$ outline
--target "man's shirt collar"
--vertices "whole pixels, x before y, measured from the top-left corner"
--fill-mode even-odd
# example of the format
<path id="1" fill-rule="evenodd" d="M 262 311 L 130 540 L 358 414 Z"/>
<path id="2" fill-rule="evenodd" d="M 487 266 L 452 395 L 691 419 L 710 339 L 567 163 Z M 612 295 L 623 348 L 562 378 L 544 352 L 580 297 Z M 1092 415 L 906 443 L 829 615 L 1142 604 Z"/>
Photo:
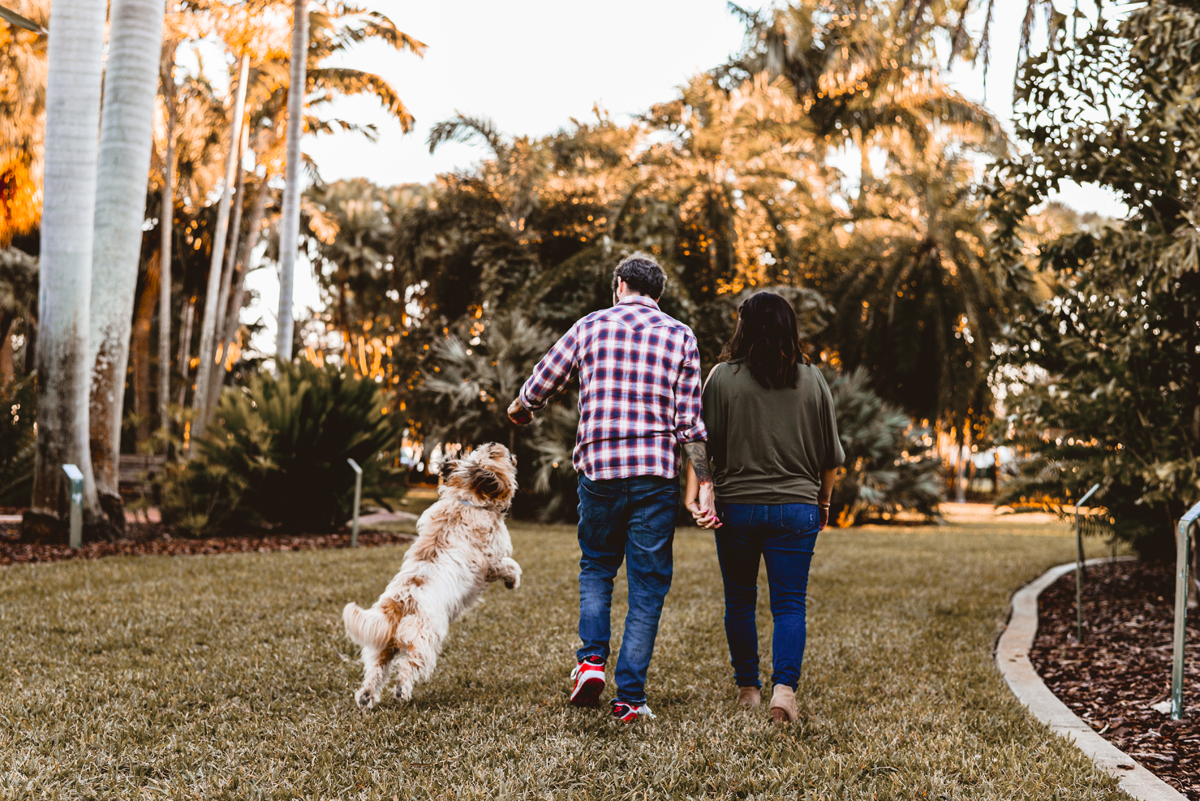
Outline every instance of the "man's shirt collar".
<path id="1" fill-rule="evenodd" d="M 659 310 L 657 302 L 644 295 L 627 295 L 619 301 L 618 306 L 623 305 L 640 305 Z"/>

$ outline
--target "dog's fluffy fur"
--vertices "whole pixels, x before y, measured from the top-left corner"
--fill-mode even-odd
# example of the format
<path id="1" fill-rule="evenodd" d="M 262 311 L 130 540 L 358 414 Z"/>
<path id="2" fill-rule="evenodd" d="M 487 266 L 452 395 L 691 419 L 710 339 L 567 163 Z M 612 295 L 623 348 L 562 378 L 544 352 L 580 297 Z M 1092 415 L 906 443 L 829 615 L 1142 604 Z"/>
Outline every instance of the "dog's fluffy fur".
<path id="1" fill-rule="evenodd" d="M 397 674 L 396 696 L 403 701 L 410 701 L 415 681 L 429 680 L 451 623 L 477 602 L 488 582 L 502 580 L 510 590 L 520 585 L 521 567 L 511 558 L 512 548 L 504 517 L 516 489 L 515 460 L 506 447 L 488 442 L 463 458 L 442 463 L 439 500 L 422 515 L 417 524 L 418 538 L 405 554 L 400 570 L 371 609 L 365 610 L 351 601 L 343 610 L 346 634 L 361 647 L 365 678 L 355 697 L 359 706 L 367 710 L 379 701 L 393 665 Z"/>

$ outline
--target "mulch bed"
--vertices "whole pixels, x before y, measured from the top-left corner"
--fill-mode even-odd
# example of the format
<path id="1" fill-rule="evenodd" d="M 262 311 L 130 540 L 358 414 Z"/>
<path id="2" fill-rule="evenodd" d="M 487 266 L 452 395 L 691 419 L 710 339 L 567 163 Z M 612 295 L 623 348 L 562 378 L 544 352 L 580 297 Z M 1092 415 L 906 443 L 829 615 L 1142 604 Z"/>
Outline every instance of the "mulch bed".
<path id="1" fill-rule="evenodd" d="M 1084 644 L 1076 641 L 1075 573 L 1067 573 L 1040 595 L 1038 633 L 1029 657 L 1049 689 L 1097 732 L 1193 801 L 1200 801 L 1200 614 L 1191 610 L 1187 628 L 1184 691 L 1184 720 L 1174 721 L 1151 706 L 1169 699 L 1175 588 L 1174 563 L 1127 561 L 1089 567 L 1085 575 L 1083 598 Z"/>
<path id="2" fill-rule="evenodd" d="M 64 545 L 44 545 L 18 542 L 19 524 L 0 524 L 0 566 L 21 563 L 50 562 L 77 559 L 91 559 L 123 555 L 193 555 L 250 552 L 294 551 L 333 548 L 349 548 L 351 536 L 349 532 L 292 535 L 274 534 L 198 539 L 172 535 L 169 529 L 160 524 L 127 524 L 127 537 L 116 541 L 87 543 L 77 550 Z M 413 540 L 412 534 L 378 530 L 360 530 L 358 541 L 360 547 L 407 543 Z"/>

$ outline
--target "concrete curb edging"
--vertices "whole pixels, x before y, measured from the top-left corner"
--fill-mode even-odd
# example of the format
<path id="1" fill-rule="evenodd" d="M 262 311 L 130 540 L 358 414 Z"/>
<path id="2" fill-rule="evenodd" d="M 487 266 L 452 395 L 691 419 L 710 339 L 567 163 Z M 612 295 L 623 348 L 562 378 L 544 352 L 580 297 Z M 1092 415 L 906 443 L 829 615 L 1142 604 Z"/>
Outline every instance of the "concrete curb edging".
<path id="1" fill-rule="evenodd" d="M 1074 562 L 1053 567 L 1037 579 L 1016 592 L 1012 599 L 1010 620 L 996 647 L 995 660 L 998 668 L 1012 691 L 1037 719 L 1048 726 L 1052 732 L 1068 738 L 1101 769 L 1118 779 L 1121 789 L 1134 798 L 1144 801 L 1186 801 L 1185 797 L 1093 730 L 1049 690 L 1037 674 L 1028 656 L 1036 635 L 1038 620 L 1037 600 L 1041 592 L 1063 575 L 1075 569 Z M 1086 560 L 1085 565 L 1101 564 L 1113 560 L 1105 558 Z"/>

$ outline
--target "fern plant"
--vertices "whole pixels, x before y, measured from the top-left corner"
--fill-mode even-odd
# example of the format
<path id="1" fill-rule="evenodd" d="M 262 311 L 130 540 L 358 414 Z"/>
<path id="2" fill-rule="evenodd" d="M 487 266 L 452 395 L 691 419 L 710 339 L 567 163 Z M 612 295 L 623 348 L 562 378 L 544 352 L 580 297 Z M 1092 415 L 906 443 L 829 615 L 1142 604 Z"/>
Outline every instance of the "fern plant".
<path id="1" fill-rule="evenodd" d="M 901 510 L 913 510 L 929 518 L 937 518 L 939 505 L 944 498 L 940 460 L 932 450 L 933 439 L 928 429 L 915 426 L 907 415 L 883 401 L 870 387 L 866 370 L 861 368 L 840 376 L 830 367 L 823 370 L 833 397 L 839 434 L 845 453 L 845 474 L 839 478 L 831 503 L 831 516 L 842 526 L 851 525 L 873 515 L 889 514 Z"/>
<path id="2" fill-rule="evenodd" d="M 556 341 L 554 333 L 544 326 L 529 321 L 519 313 L 503 313 L 486 320 L 477 345 L 469 345 L 453 335 L 436 343 L 425 369 L 419 397 L 429 432 L 426 443 L 427 451 L 439 443 L 469 447 L 493 440 L 508 446 L 517 456 L 519 494 L 514 503 L 514 514 L 548 520 L 572 519 L 576 504 L 576 476 L 571 462 L 578 419 L 578 394 L 574 390 L 555 397 L 529 427 L 517 428 L 510 423 L 505 410 L 537 363 Z"/>
<path id="3" fill-rule="evenodd" d="M 375 382 L 350 376 L 332 366 L 318 367 L 302 359 L 293 364 L 279 366 L 277 376 L 264 372 L 251 377 L 248 387 L 224 390 L 214 419 L 190 461 L 168 466 L 160 491 L 164 519 L 193 534 L 224 533 L 279 527 L 286 531 L 329 531 L 337 528 L 351 515 L 355 474 L 346 461 L 352 458 L 363 468 L 363 497 L 388 508 L 404 493 L 404 471 L 393 466 L 391 452 L 399 449 L 400 420 L 386 413 L 384 392 Z"/>

